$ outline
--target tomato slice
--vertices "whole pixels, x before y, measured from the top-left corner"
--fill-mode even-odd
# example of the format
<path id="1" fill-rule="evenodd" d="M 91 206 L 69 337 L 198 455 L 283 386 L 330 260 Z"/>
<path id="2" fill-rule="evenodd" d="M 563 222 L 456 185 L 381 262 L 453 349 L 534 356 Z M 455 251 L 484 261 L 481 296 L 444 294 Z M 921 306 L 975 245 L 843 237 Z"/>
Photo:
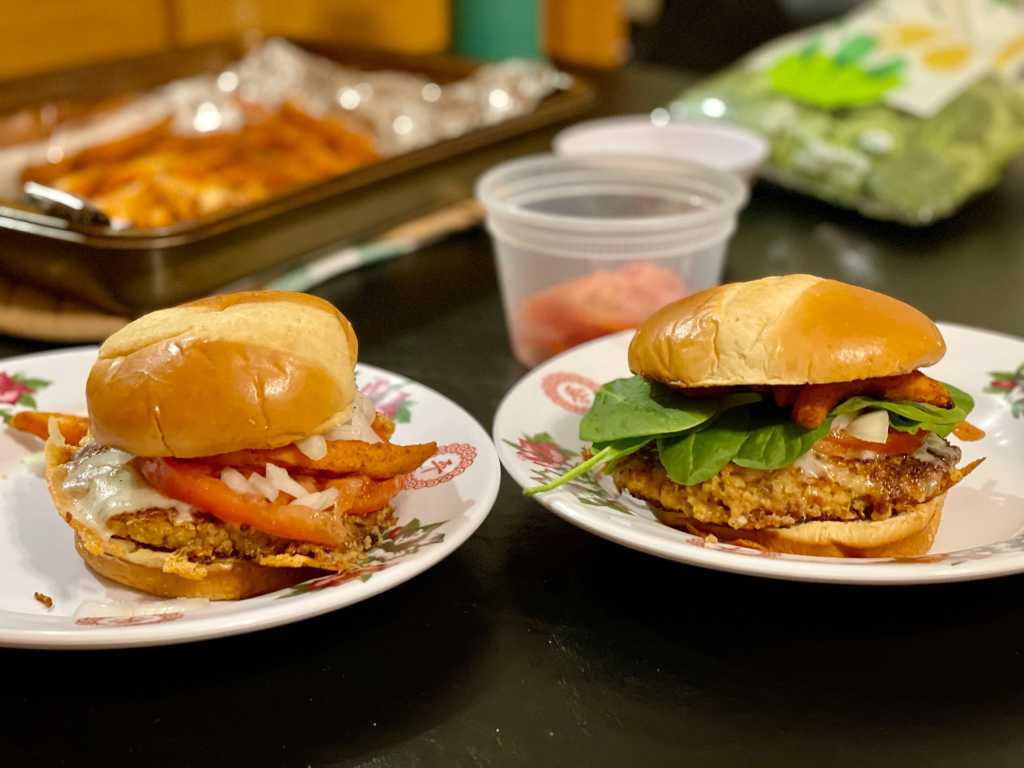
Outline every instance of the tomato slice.
<path id="1" fill-rule="evenodd" d="M 868 451 L 885 455 L 901 455 L 913 453 L 924 443 L 926 433 L 923 429 L 915 433 L 909 433 L 890 429 L 886 443 L 878 443 L 861 440 L 842 432 L 832 432 L 815 444 L 814 450 L 829 455 L 842 456 L 863 451 Z"/>
<path id="2" fill-rule="evenodd" d="M 281 538 L 331 546 L 347 544 L 350 536 L 345 520 L 347 514 L 365 515 L 382 509 L 401 488 L 402 478 L 398 477 L 381 482 L 362 477 L 343 478 L 349 485 L 339 489 L 339 504 L 323 511 L 288 503 L 288 497 L 281 493 L 273 503 L 258 495 L 236 493 L 215 475 L 217 469 L 201 463 L 162 458 L 139 458 L 135 459 L 136 467 L 148 483 L 166 496 L 195 506 L 213 515 L 224 522 L 247 526 Z"/>

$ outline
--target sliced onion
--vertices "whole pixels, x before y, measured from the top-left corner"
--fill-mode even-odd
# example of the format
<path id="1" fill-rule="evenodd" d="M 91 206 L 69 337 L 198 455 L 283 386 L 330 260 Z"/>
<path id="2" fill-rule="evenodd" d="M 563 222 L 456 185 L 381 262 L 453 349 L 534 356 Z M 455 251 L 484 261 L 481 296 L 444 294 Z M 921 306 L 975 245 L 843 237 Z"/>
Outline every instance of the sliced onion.
<path id="1" fill-rule="evenodd" d="M 376 413 L 376 407 L 374 402 L 367 396 L 360 392 L 356 392 L 353 402 L 353 411 L 361 414 L 364 420 L 372 423 Z"/>
<path id="2" fill-rule="evenodd" d="M 329 441 L 336 441 L 347 440 L 375 443 L 382 442 L 378 434 L 373 430 L 372 426 L 376 413 L 374 402 L 361 393 L 357 392 L 345 418 L 323 436 Z"/>
<path id="3" fill-rule="evenodd" d="M 321 435 L 314 435 L 294 443 L 296 448 L 312 461 L 318 461 L 324 458 L 327 454 L 327 442 L 325 437 Z"/>
<path id="4" fill-rule="evenodd" d="M 944 439 L 932 432 L 927 432 L 925 436 L 922 444 L 913 455 L 914 459 L 927 463 L 937 463 L 942 460 L 956 460 L 957 456 L 957 449 L 951 445 Z"/>
<path id="5" fill-rule="evenodd" d="M 287 470 L 282 467 L 270 463 L 266 463 L 266 476 L 268 481 L 278 490 L 296 498 L 305 496 L 309 493 L 305 488 L 291 477 Z"/>
<path id="6" fill-rule="evenodd" d="M 269 480 L 258 473 L 254 472 L 249 475 L 248 480 L 249 484 L 259 493 L 265 497 L 267 501 L 272 502 L 277 498 L 278 490 Z"/>
<path id="7" fill-rule="evenodd" d="M 851 436 L 864 441 L 874 443 L 887 443 L 890 423 L 888 412 L 884 410 L 873 410 L 864 413 L 850 422 L 845 431 Z"/>
<path id="8" fill-rule="evenodd" d="M 331 487 L 319 492 L 312 493 L 296 498 L 292 504 L 308 507 L 315 510 L 323 510 L 329 507 L 336 502 L 339 494 L 337 488 Z"/>
<path id="9" fill-rule="evenodd" d="M 49 440 L 59 447 L 65 447 L 66 443 L 65 439 L 60 429 L 59 424 L 56 418 L 52 416 L 49 419 L 47 423 Z"/>
<path id="10" fill-rule="evenodd" d="M 227 467 L 222 470 L 219 478 L 233 491 L 240 494 L 250 494 L 257 493 L 257 490 L 248 482 L 243 474 L 234 468 Z"/>
<path id="11" fill-rule="evenodd" d="M 326 439 L 330 441 L 351 440 L 372 443 L 376 443 L 381 442 L 381 439 L 369 424 L 364 424 L 349 423 L 336 428 L 325 434 Z"/>
<path id="12" fill-rule="evenodd" d="M 831 427 L 831 431 L 844 431 L 851 421 L 856 417 L 859 412 L 854 413 L 843 413 L 836 416 L 833 420 Z"/>

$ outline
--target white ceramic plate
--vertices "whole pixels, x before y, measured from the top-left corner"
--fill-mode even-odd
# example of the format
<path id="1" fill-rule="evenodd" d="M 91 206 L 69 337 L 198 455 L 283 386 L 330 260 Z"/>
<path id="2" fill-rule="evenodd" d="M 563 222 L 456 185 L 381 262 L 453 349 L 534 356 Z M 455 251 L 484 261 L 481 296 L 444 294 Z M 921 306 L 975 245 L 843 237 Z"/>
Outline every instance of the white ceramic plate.
<path id="1" fill-rule="evenodd" d="M 928 372 L 973 394 L 977 403 L 970 420 L 988 433 L 980 442 L 961 444 L 965 462 L 984 455 L 987 461 L 947 495 L 940 529 L 931 553 L 915 558 L 849 559 L 780 555 L 722 543 L 712 543 L 658 523 L 647 507 L 627 494 L 619 495 L 607 477 L 589 476 L 538 497 L 541 504 L 573 524 L 612 541 L 668 559 L 731 572 L 790 580 L 867 584 L 905 584 L 971 580 L 1024 572 L 1024 340 L 948 324 L 939 324 L 949 348 L 945 359 Z M 580 416 L 588 409 L 594 390 L 604 381 L 628 375 L 626 354 L 631 332 L 624 332 L 577 347 L 533 370 L 510 391 L 497 411 L 493 433 L 502 463 L 517 483 L 527 488 L 556 476 L 575 463 L 582 446 L 577 433 Z"/>
<path id="2" fill-rule="evenodd" d="M 170 644 L 233 635 L 296 621 L 349 605 L 396 586 L 440 561 L 463 543 L 484 520 L 494 502 L 500 482 L 500 468 L 492 444 L 481 426 L 456 404 L 432 390 L 381 369 L 361 364 L 357 370 L 358 386 L 397 422 L 395 442 L 438 442 L 439 452 L 414 473 L 396 502 L 398 522 L 386 545 L 371 552 L 365 566 L 356 574 L 325 577 L 270 594 L 237 602 L 161 601 L 107 581 L 88 570 L 73 549 L 72 532 L 55 511 L 43 480 L 25 459 L 41 448 L 39 440 L 0 428 L 0 646 L 48 648 L 112 648 Z M 86 348 L 0 360 L 0 415 L 24 408 L 85 413 L 84 384 L 95 355 L 95 348 Z M 52 597 L 54 605 L 48 610 L 34 598 L 35 591 Z"/>

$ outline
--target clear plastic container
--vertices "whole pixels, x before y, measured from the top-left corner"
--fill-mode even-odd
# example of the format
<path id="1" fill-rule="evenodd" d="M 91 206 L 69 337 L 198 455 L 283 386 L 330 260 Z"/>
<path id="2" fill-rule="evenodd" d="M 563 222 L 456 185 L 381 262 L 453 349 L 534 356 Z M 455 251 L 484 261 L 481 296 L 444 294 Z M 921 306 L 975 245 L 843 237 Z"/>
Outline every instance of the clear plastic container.
<path id="1" fill-rule="evenodd" d="M 747 198 L 746 186 L 737 178 L 724 172 L 680 160 L 640 156 L 593 156 L 574 158 L 538 155 L 507 162 L 490 170 L 477 182 L 476 195 L 487 211 L 486 224 L 493 239 L 507 325 L 513 351 L 518 360 L 529 367 L 586 340 L 634 327 L 664 304 L 720 283 L 727 243 L 735 227 L 736 214 Z"/>

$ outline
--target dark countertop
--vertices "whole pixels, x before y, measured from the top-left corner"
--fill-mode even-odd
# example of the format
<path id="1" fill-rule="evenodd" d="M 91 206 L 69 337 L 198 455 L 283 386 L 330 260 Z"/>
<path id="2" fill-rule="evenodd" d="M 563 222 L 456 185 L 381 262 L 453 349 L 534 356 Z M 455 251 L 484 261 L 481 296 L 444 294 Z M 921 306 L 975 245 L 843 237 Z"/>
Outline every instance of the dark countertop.
<path id="1" fill-rule="evenodd" d="M 333 614 L 257 634 L 177 647 L 90 653 L 1 652 L 4 753 L 10 765 L 278 765 L 283 766 L 630 765 L 887 766 L 1020 765 L 1024 749 L 1024 612 L 1017 609 L 1018 578 L 919 588 L 844 587 L 776 582 L 701 570 L 634 552 L 576 529 L 525 498 L 506 476 L 498 501 L 479 532 L 444 562 L 402 586 Z M 741 280 L 777 272 L 809 271 L 857 282 L 906 298 L 934 317 L 1024 335 L 1024 250 L 1024 167 L 1018 162 L 1002 185 L 947 222 L 920 232 L 877 224 L 777 190 L 757 188 L 731 248 L 726 277 Z M 477 230 L 405 258 L 338 278 L 316 291 L 341 306 L 358 328 L 363 358 L 434 387 L 465 406 L 487 429 L 503 393 L 525 372 L 509 354 L 488 238 Z M 665 100 L 684 82 L 678 75 L 636 70 L 607 78 L 608 109 L 638 110 Z M 43 347 L 5 338 L 0 353 L 15 354 Z M 542 141 L 536 138 L 495 150 L 506 155 Z"/>

